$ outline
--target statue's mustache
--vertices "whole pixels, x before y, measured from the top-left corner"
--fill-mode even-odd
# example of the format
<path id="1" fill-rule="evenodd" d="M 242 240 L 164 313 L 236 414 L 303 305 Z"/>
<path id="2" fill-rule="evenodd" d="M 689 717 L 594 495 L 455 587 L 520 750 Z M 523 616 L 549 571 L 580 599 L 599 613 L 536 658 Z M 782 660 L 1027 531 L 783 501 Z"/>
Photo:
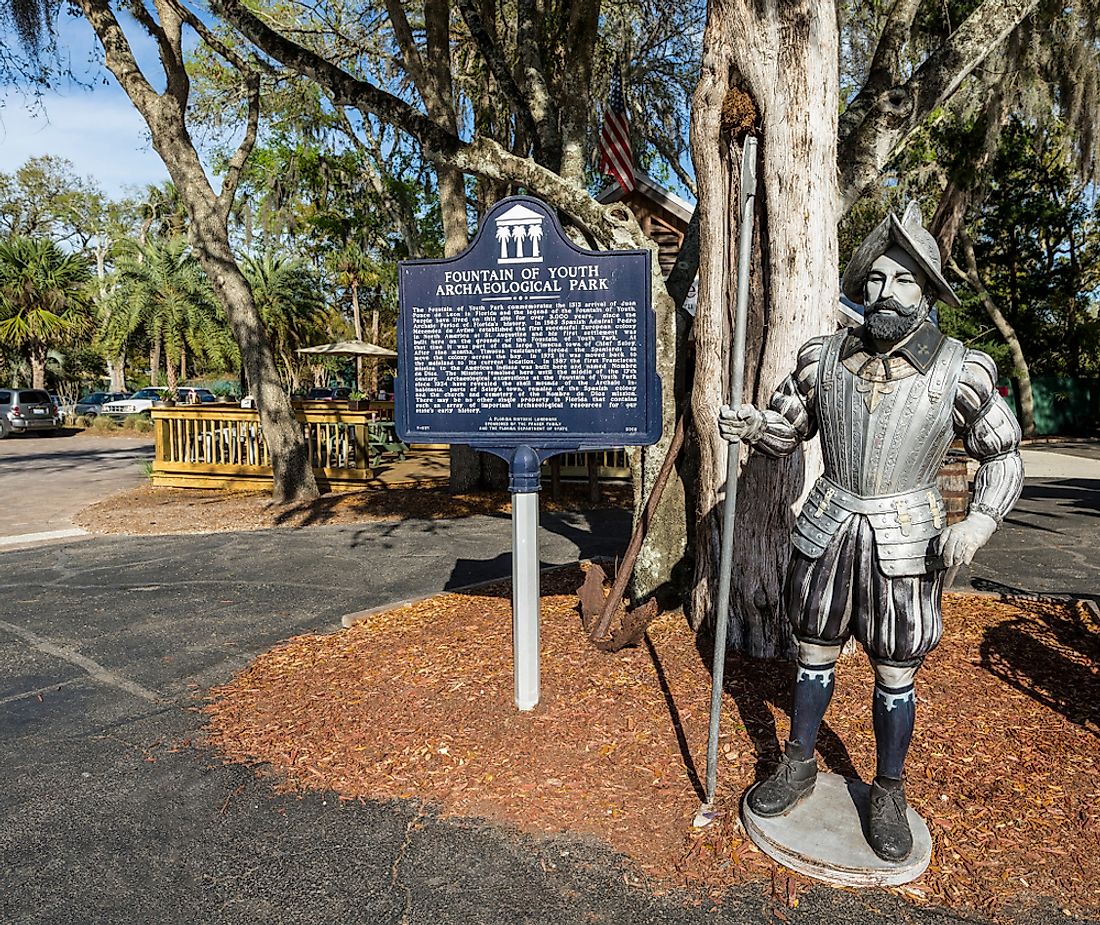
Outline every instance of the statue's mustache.
<path id="1" fill-rule="evenodd" d="M 888 310 L 892 311 L 904 317 L 910 317 L 920 308 L 919 304 L 905 306 L 892 296 L 875 302 L 869 307 L 868 311 L 873 312 Z"/>

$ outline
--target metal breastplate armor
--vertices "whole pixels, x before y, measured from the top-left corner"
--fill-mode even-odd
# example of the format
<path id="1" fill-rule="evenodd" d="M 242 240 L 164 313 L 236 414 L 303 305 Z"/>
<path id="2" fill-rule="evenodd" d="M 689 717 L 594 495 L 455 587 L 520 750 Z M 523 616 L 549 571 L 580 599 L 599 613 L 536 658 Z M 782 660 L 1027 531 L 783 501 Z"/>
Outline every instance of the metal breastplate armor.
<path id="1" fill-rule="evenodd" d="M 824 459 L 824 473 L 811 490 L 793 529 L 792 544 L 808 557 L 818 558 L 840 526 L 855 515 L 866 516 L 873 529 L 880 570 L 888 576 L 919 575 L 934 567 L 932 542 L 946 526 L 946 511 L 935 478 L 954 435 L 952 415 L 954 397 L 966 350 L 959 342 L 945 338 L 927 372 L 874 359 L 865 362 L 858 372 L 840 359 L 846 331 L 827 338 L 821 352 L 816 391 L 817 417 Z"/>

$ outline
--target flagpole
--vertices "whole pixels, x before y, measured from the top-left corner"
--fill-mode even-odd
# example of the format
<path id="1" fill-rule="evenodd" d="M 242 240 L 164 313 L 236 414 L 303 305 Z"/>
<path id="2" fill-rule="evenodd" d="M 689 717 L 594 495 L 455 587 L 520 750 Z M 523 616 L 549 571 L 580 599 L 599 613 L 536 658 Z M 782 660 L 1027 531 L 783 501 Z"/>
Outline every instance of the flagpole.
<path id="1" fill-rule="evenodd" d="M 710 715 L 708 735 L 705 799 L 694 820 L 695 827 L 708 826 L 716 817 L 714 805 L 717 779 L 717 757 L 721 707 L 724 689 L 724 673 L 729 615 L 733 546 L 733 531 L 735 519 L 740 451 L 740 439 L 734 439 L 728 446 L 718 592 L 715 608 L 715 625 Z M 731 364 L 729 407 L 738 408 L 743 400 L 745 353 L 745 334 L 751 266 L 757 158 L 757 139 L 751 135 L 746 137 L 743 150 L 740 184 L 740 214 L 737 294 Z"/>

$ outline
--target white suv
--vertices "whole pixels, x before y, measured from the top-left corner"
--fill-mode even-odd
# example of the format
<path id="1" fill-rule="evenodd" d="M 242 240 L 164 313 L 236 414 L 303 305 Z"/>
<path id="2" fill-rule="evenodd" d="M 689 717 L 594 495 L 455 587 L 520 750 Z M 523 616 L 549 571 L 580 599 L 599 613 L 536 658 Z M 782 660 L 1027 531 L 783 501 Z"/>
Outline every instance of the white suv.
<path id="1" fill-rule="evenodd" d="M 101 413 L 119 422 L 132 414 L 148 414 L 155 403 L 164 401 L 167 394 L 173 390 L 166 387 L 148 387 L 138 391 L 125 399 L 104 404 Z M 209 389 L 187 386 L 177 387 L 175 401 L 179 404 L 198 404 L 218 401 L 216 397 Z"/>
<path id="2" fill-rule="evenodd" d="M 102 407 L 101 414 L 116 420 L 121 420 L 133 414 L 149 413 L 155 402 L 162 401 L 169 390 L 164 387 L 150 387 L 139 390 L 125 399 L 106 403 Z"/>

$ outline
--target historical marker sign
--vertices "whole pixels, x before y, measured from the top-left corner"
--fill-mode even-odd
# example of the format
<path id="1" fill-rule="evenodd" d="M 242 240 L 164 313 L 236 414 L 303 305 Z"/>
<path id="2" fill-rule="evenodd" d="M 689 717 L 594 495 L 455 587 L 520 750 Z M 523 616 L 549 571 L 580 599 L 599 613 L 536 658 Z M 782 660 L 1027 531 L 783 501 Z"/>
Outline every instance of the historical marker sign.
<path id="1" fill-rule="evenodd" d="M 452 259 L 407 261 L 400 264 L 399 377 L 396 386 L 396 428 L 405 442 L 465 444 L 498 451 L 522 445 L 537 448 L 541 457 L 568 450 L 655 443 L 660 435 L 660 383 L 655 371 L 655 324 L 650 302 L 649 253 L 643 250 L 596 252 L 577 247 L 564 236 L 555 216 L 541 201 L 528 197 L 510 197 L 493 206 L 468 251 Z"/>
<path id="2" fill-rule="evenodd" d="M 496 204 L 484 219 L 473 244 L 460 256 L 443 260 L 406 261 L 400 265 L 399 376 L 395 383 L 396 429 L 405 442 L 467 444 L 502 456 L 509 461 L 513 519 L 513 641 L 515 701 L 520 710 L 532 710 L 539 701 L 539 588 L 538 519 L 539 464 L 558 452 L 655 443 L 661 434 L 660 383 L 656 374 L 655 322 L 650 302 L 649 253 L 643 250 L 595 252 L 579 248 L 565 237 L 555 217 L 540 200 L 514 196 Z"/>

